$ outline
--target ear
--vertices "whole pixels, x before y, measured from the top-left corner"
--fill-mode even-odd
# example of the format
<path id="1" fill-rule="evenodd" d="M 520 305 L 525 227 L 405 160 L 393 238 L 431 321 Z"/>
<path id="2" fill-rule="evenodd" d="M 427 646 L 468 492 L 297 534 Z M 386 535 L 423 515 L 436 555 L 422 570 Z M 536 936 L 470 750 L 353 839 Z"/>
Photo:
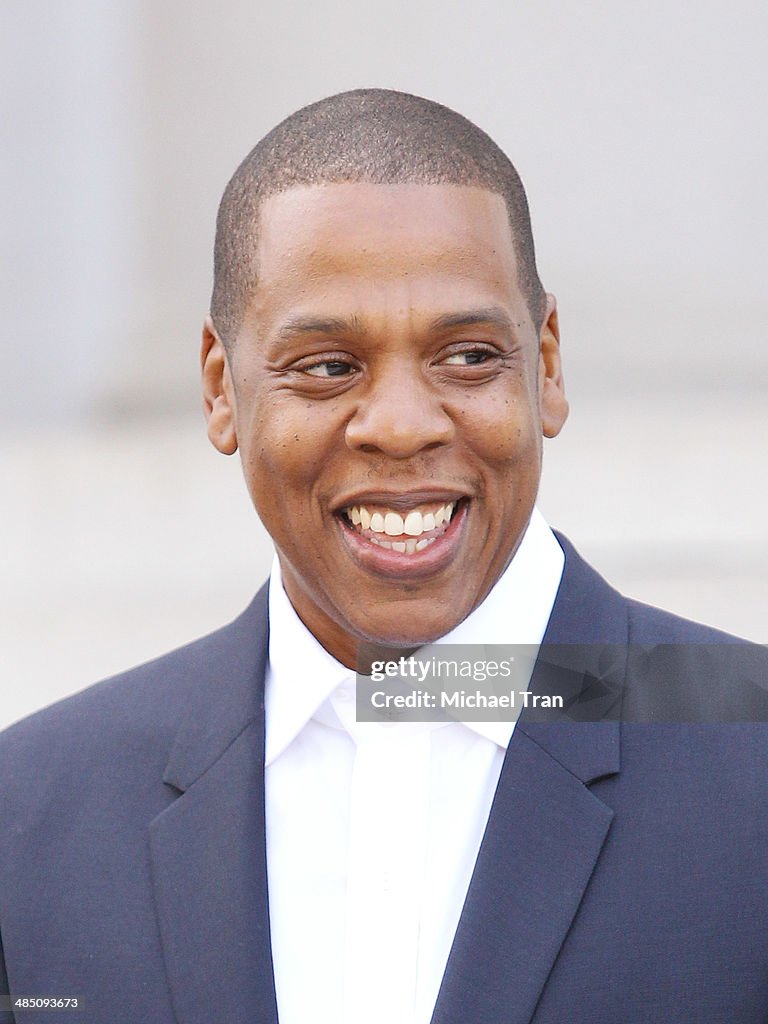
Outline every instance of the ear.
<path id="1" fill-rule="evenodd" d="M 228 455 L 234 454 L 238 447 L 235 423 L 235 408 L 234 391 L 227 353 L 209 314 L 204 321 L 202 336 L 201 359 L 203 398 L 203 407 L 208 426 L 207 431 L 210 441 L 219 452 Z"/>
<path id="2" fill-rule="evenodd" d="M 545 314 L 540 333 L 539 358 L 539 396 L 543 436 L 550 438 L 558 435 L 568 416 L 569 406 L 565 396 L 561 363 L 559 325 L 555 296 L 547 293 Z"/>

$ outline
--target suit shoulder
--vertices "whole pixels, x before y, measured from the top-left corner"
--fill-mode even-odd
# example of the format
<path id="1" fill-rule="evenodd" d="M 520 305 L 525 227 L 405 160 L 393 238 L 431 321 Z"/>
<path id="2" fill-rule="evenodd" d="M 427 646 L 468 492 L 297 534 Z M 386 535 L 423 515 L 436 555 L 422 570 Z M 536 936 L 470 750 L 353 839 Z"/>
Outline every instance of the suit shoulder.
<path id="1" fill-rule="evenodd" d="M 68 731 L 85 729 L 92 734 L 97 729 L 112 731 L 121 729 L 134 717 L 156 721 L 165 717 L 168 709 L 178 707 L 175 698 L 182 695 L 201 659 L 205 659 L 207 646 L 217 637 L 214 633 L 109 678 L 99 681 L 28 716 L 0 733 L 0 751 L 6 746 L 23 744 L 27 739 L 43 740 L 61 734 L 62 728 Z"/>
<path id="2" fill-rule="evenodd" d="M 611 586 L 578 552 L 563 533 L 555 530 L 555 535 L 565 555 L 565 565 L 548 632 L 557 642 L 570 641 L 575 638 L 580 642 L 658 644 L 748 644 L 746 640 L 628 597 Z"/>
<path id="3" fill-rule="evenodd" d="M 747 640 L 710 626 L 682 617 L 670 612 L 633 599 L 625 598 L 627 607 L 629 626 L 629 641 L 637 643 L 682 644 L 750 644 Z"/>
<path id="4" fill-rule="evenodd" d="M 45 763 L 107 759 L 118 750 L 135 750 L 138 756 L 146 749 L 168 748 L 183 715 L 191 705 L 205 698 L 203 692 L 220 677 L 223 665 L 231 665 L 242 643 L 244 633 L 252 633 L 253 622 L 262 609 L 261 591 L 246 611 L 233 622 L 205 636 L 139 666 L 92 685 L 33 714 L 0 732 L 0 779 L 32 772 L 39 775 Z"/>

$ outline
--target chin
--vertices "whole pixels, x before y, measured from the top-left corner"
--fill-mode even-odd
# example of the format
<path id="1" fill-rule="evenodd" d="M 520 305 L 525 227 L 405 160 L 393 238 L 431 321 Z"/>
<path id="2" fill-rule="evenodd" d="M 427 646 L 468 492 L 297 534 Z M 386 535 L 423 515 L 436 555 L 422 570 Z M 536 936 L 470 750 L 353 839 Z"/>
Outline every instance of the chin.
<path id="1" fill-rule="evenodd" d="M 465 616 L 436 619 L 426 622 L 414 613 L 410 615 L 406 621 L 389 622 L 375 627 L 368 621 L 366 631 L 361 635 L 362 644 L 383 647 L 406 648 L 415 648 L 432 643 L 452 630 Z M 419 626 L 415 627 L 414 618 L 419 619 Z"/>

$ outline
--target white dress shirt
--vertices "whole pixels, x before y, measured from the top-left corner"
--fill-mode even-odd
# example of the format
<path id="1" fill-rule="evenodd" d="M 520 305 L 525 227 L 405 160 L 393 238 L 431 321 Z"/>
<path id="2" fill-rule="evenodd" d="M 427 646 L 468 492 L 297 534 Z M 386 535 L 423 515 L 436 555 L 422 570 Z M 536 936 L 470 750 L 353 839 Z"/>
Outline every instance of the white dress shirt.
<path id="1" fill-rule="evenodd" d="M 427 1024 L 430 1020 L 515 722 L 359 723 L 355 721 L 355 675 L 326 651 L 299 619 L 282 587 L 279 565 L 275 558 L 269 587 L 269 660 L 266 678 L 266 829 L 271 940 L 280 1024 Z M 514 558 L 483 603 L 438 643 L 540 645 L 561 578 L 565 555 L 537 509 Z"/>

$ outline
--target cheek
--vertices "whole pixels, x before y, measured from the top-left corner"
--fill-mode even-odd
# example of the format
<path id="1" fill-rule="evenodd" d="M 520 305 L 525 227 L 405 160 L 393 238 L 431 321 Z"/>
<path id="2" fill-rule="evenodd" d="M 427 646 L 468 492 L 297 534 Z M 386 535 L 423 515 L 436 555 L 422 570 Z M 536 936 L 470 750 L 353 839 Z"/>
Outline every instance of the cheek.
<path id="1" fill-rule="evenodd" d="M 312 485 L 317 481 L 318 469 L 327 457 L 328 434 L 316 409 L 306 405 L 268 399 L 253 403 L 254 413 L 241 431 L 246 435 L 240 446 L 243 468 L 253 500 L 260 512 L 282 505 L 290 495 L 292 516 L 304 516 Z"/>
<path id="2" fill-rule="evenodd" d="M 537 411 L 527 395 L 523 397 L 501 393 L 493 396 L 478 396 L 480 400 L 474 399 L 461 411 L 463 434 L 474 451 L 486 465 L 500 471 L 514 468 L 519 471 L 529 467 L 536 471 L 540 461 L 541 439 L 541 426 Z"/>

